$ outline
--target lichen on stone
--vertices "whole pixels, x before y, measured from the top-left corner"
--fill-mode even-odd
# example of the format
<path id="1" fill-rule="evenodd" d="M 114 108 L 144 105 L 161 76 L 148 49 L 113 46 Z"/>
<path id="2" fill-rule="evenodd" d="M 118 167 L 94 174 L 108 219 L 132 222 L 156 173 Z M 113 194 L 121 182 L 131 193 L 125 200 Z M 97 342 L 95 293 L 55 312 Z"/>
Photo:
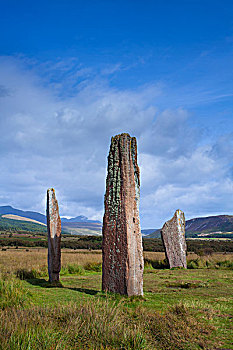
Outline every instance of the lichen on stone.
<path id="1" fill-rule="evenodd" d="M 142 295 L 142 288 L 143 280 L 142 276 L 143 270 L 142 241 L 141 236 L 139 216 L 139 203 L 140 189 L 139 168 L 137 164 L 137 144 L 135 138 L 131 138 L 129 134 L 125 133 L 112 137 L 108 159 L 108 169 L 106 181 L 105 210 L 103 228 L 103 289 L 117 292 L 122 294 L 135 295 Z M 131 220 L 133 216 L 136 220 Z"/>

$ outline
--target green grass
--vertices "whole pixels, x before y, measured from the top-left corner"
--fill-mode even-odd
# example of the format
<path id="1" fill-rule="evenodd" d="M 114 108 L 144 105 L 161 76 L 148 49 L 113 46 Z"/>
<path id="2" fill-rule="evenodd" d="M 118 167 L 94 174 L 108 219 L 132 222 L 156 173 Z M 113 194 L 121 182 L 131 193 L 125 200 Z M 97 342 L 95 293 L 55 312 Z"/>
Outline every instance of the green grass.
<path id="1" fill-rule="evenodd" d="M 21 309 L 16 313 L 12 310 L 1 312 L 0 324 L 1 330 L 0 338 L 1 342 L 0 348 L 5 350 L 10 349 L 119 349 L 162 349 L 166 350 L 185 349 L 195 349 L 206 348 L 205 344 L 211 346 L 212 342 L 208 338 L 214 327 L 208 327 L 203 324 L 196 324 L 196 316 L 195 312 L 181 304 L 171 308 L 164 313 L 155 312 L 151 313 L 141 307 L 134 310 L 130 310 L 122 303 L 113 302 L 109 299 L 105 300 L 98 299 L 87 302 L 82 302 L 79 306 L 73 305 L 60 306 L 53 309 L 49 308 L 40 308 L 36 307 L 29 309 Z"/>
<path id="2" fill-rule="evenodd" d="M 7 309 L 11 307 L 19 307 L 27 305 L 30 301 L 32 295 L 31 294 L 28 289 L 24 287 L 22 282 L 13 276 L 11 275 L 0 274 L 0 309 L 5 310 L 3 309 Z"/>
<path id="3" fill-rule="evenodd" d="M 34 278 L 22 281 L 23 288 L 30 292 L 34 307 L 40 310 L 46 306 L 49 310 L 58 310 L 71 309 L 76 308 L 78 315 L 82 309 L 91 304 L 93 308 L 91 312 L 93 319 L 88 320 L 88 327 L 94 327 L 96 333 L 100 332 L 99 328 L 103 327 L 103 320 L 101 321 L 100 309 L 105 309 L 108 303 L 108 312 L 114 315 L 123 328 L 122 322 L 130 328 L 125 331 L 127 335 L 114 334 L 120 339 L 115 345 L 116 340 L 108 340 L 113 336 L 108 334 L 109 339 L 104 338 L 103 343 L 99 340 L 104 334 L 100 334 L 97 343 L 93 339 L 93 334 L 87 333 L 87 349 L 104 349 L 107 343 L 110 349 L 132 349 L 214 349 L 214 344 L 218 344 L 218 348 L 229 348 L 232 341 L 231 330 L 231 325 L 233 306 L 233 298 L 232 271 L 228 270 L 205 269 L 187 270 L 161 270 L 147 269 L 144 278 L 144 288 L 145 292 L 143 298 L 132 298 L 101 292 L 101 272 L 85 271 L 83 275 L 73 275 L 61 276 L 61 287 L 53 287 L 43 278 Z M 132 335 L 137 338 L 140 345 L 132 345 Z M 54 341 L 58 341 L 61 329 L 58 328 Z M 82 331 L 79 339 L 86 339 Z M 128 325 L 129 319 L 133 320 L 133 324 Z M 50 320 L 52 329 L 55 320 Z M 48 314 L 44 311 L 43 317 L 47 318 Z M 93 343 L 96 347 L 89 347 Z M 125 348 L 124 341 L 128 342 Z M 73 348 L 70 344 L 68 350 Z M 133 332 L 134 327 L 138 332 Z M 128 339 L 128 331 L 131 335 Z M 115 314 L 117 309 L 120 313 Z M 196 328 L 195 332 L 192 327 Z M 115 327 L 112 323 L 111 327 Z"/>
<path id="4" fill-rule="evenodd" d="M 18 278 L 9 274 L 0 276 L 1 296 L 0 301 L 0 349 L 4 350 L 11 349 L 94 349 L 160 349 L 164 350 L 187 349 L 231 349 L 233 340 L 232 333 L 233 296 L 232 271 L 230 262 L 224 261 L 220 263 L 215 263 L 218 267 L 198 265 L 199 269 L 173 269 L 175 270 L 153 268 L 151 264 L 147 262 L 144 276 L 144 297 L 129 297 L 101 292 L 101 263 L 88 263 L 81 266 L 76 264 L 68 264 L 63 267 L 61 275 L 61 284 L 57 286 L 49 284 L 46 270 L 31 270 L 23 269 L 17 271 Z"/>

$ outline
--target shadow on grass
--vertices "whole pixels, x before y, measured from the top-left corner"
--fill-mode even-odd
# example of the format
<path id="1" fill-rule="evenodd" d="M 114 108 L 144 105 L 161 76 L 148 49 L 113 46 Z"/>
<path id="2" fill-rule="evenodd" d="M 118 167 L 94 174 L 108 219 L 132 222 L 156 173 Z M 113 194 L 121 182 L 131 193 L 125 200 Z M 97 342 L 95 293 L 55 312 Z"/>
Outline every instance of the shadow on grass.
<path id="1" fill-rule="evenodd" d="M 60 288 L 67 289 L 83 293 L 91 295 L 95 295 L 100 292 L 98 290 L 83 288 L 77 288 L 67 287 L 63 286 L 61 282 L 51 283 L 48 281 L 44 279 L 40 278 L 35 278 L 33 279 L 27 279 L 26 281 L 29 283 L 34 286 L 38 286 L 44 288 Z"/>
<path id="2" fill-rule="evenodd" d="M 99 298 L 108 299 L 115 300 L 113 301 L 119 302 L 134 303 L 141 302 L 139 303 L 143 302 L 148 301 L 146 300 L 148 299 L 143 296 L 138 295 L 132 296 L 127 296 L 126 294 L 122 294 L 106 291 L 100 291 L 98 295 Z"/>
<path id="3" fill-rule="evenodd" d="M 31 279 L 26 279 L 26 281 L 32 285 L 37 286 L 39 286 L 45 288 L 64 288 L 61 282 L 55 282 L 51 283 L 48 281 L 44 279 L 40 278 L 35 278 Z"/>
<path id="4" fill-rule="evenodd" d="M 122 294 L 108 292 L 94 289 L 83 288 L 77 287 L 71 287 L 63 286 L 61 282 L 51 283 L 47 280 L 40 278 L 35 278 L 33 279 L 26 279 L 27 282 L 34 286 L 38 286 L 44 288 L 61 288 L 91 295 L 98 295 L 99 298 L 108 299 L 112 299 L 116 301 L 120 301 L 124 300 L 128 302 L 142 302 L 148 300 L 142 296 L 133 296 L 129 297 L 125 295 L 120 295 Z"/>
<path id="5" fill-rule="evenodd" d="M 76 288 L 68 287 L 64 287 L 64 288 L 75 291 L 91 295 L 96 295 L 96 294 L 100 292 L 98 290 L 83 288 Z"/>

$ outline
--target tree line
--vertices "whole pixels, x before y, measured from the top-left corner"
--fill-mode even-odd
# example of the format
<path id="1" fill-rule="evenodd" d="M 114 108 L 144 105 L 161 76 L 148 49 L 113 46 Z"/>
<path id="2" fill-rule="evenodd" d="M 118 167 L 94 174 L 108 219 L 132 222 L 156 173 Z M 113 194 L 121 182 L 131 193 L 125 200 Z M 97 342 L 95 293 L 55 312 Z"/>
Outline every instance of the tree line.
<path id="1" fill-rule="evenodd" d="M 233 252 L 233 240 L 221 240 L 213 239 L 207 240 L 193 239 L 191 240 L 187 240 L 187 248 L 188 252 L 193 252 L 199 254 L 210 254 L 213 252 Z M 97 250 L 102 249 L 102 237 L 94 236 L 74 236 L 64 235 L 64 238 L 61 242 L 61 248 L 78 249 L 82 249 Z M 47 239 L 45 236 L 40 238 L 33 238 L 33 236 L 29 238 L 25 237 L 21 238 L 12 236 L 13 237 L 0 237 L 0 247 L 8 247 L 47 247 Z M 143 250 L 148 251 L 164 252 L 163 244 L 161 239 L 148 239 L 143 238 Z"/>

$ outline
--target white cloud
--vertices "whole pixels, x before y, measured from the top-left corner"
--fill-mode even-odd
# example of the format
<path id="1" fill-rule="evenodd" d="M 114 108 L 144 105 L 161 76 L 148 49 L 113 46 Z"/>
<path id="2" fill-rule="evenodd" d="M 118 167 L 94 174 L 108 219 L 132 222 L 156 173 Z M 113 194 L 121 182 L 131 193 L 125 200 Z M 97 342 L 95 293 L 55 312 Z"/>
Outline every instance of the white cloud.
<path id="1" fill-rule="evenodd" d="M 185 109 L 159 111 L 156 107 L 156 101 L 163 92 L 160 86 L 156 84 L 147 85 L 134 90 L 122 90 L 110 88 L 107 82 L 96 78 L 85 80 L 92 71 L 79 66 L 73 73 L 64 62 L 56 68 L 68 73 L 68 80 L 75 88 L 72 94 L 62 95 L 59 86 L 60 82 L 44 85 L 44 77 L 45 71 L 50 77 L 55 75 L 55 67 L 49 75 L 49 64 L 40 76 L 34 69 L 30 69 L 18 59 L 2 58 L 0 62 L 0 94 L 1 98 L 0 117 L 1 136 L 0 141 L 0 168 L 1 180 L 0 184 L 1 204 L 10 204 L 18 208 L 44 211 L 46 189 L 51 186 L 56 189 L 62 215 L 70 216 L 83 215 L 100 219 L 102 215 L 105 184 L 107 155 L 111 136 L 125 131 L 137 137 L 141 170 L 141 213 L 143 226 L 159 227 L 178 207 L 186 212 L 189 217 L 202 213 L 208 214 L 219 212 L 230 211 L 230 198 L 232 198 L 232 183 L 230 165 L 232 134 L 224 135 L 212 144 L 201 146 L 201 136 L 198 129 L 193 128 L 189 122 L 192 117 Z M 82 74 L 86 77 L 78 84 L 74 83 Z"/>
<path id="2" fill-rule="evenodd" d="M 212 151 L 214 147 L 207 146 L 203 147 L 197 147 L 191 154 L 185 155 L 178 155 L 172 159 L 169 157 L 157 156 L 145 154 L 141 154 L 140 160 L 142 171 L 142 182 L 144 185 L 141 190 L 142 194 L 141 206 L 142 204 L 142 216 L 146 222 L 156 222 L 158 227 L 162 225 L 165 219 L 171 217 L 176 209 L 182 209 L 188 218 L 197 216 L 212 215 L 219 213 L 232 213 L 232 203 L 231 199 L 233 195 L 233 184 L 232 177 L 229 176 L 229 167 L 226 167 L 226 157 L 221 156 L 214 158 L 212 156 Z"/>

